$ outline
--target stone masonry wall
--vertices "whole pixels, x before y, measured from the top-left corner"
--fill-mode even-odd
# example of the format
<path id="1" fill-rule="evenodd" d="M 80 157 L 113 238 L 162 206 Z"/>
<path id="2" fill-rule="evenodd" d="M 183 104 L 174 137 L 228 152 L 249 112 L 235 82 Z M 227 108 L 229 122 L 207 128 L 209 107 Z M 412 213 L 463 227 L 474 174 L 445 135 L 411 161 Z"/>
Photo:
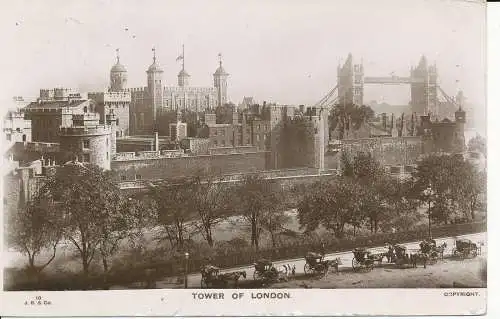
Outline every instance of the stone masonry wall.
<path id="1" fill-rule="evenodd" d="M 201 172 L 215 174 L 228 174 L 242 172 L 248 172 L 261 171 L 266 169 L 266 152 L 255 152 L 253 153 L 238 154 L 216 155 L 188 156 L 179 158 L 142 159 L 134 160 L 112 161 L 111 168 L 118 172 L 120 180 L 149 179 L 161 179 L 174 177 L 195 175 Z"/>
<path id="2" fill-rule="evenodd" d="M 392 166 L 401 165 L 410 165 L 415 163 L 418 158 L 424 151 L 424 145 L 422 139 L 419 137 L 384 137 L 382 138 L 371 138 L 352 140 L 343 140 L 341 148 L 343 153 L 345 153 L 350 158 L 354 157 L 359 152 L 368 152 L 371 154 L 385 166 L 388 165 Z"/>

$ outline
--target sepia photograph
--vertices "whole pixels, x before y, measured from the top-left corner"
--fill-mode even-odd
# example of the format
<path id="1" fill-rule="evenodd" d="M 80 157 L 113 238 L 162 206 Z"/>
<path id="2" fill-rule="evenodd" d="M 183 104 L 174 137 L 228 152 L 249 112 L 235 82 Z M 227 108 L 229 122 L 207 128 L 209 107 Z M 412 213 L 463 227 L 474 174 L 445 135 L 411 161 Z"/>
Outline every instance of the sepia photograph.
<path id="1" fill-rule="evenodd" d="M 23 302 L 8 309 L 48 315 L 63 294 L 94 292 L 93 298 L 115 296 L 169 293 L 183 304 L 182 316 L 201 304 L 217 314 L 217 299 L 246 299 L 261 303 L 247 309 L 247 316 L 278 299 L 285 314 L 300 310 L 304 298 L 342 292 L 351 305 L 383 292 L 402 299 L 403 294 L 432 290 L 438 296 L 434 304 L 422 303 L 415 314 L 447 314 L 434 311 L 441 303 L 465 307 L 465 298 L 480 312 L 486 310 L 487 264 L 486 7 L 484 1 L 436 0 L 349 0 L 197 1 L 28 0 L 3 2 L 0 23 L 5 46 L 0 54 L 2 118 L 2 300 L 13 296 Z M 77 307 L 65 315 L 89 306 L 92 300 L 82 297 Z M 408 314 L 395 308 L 384 314 Z M 171 315 L 160 310 L 149 314 Z"/>

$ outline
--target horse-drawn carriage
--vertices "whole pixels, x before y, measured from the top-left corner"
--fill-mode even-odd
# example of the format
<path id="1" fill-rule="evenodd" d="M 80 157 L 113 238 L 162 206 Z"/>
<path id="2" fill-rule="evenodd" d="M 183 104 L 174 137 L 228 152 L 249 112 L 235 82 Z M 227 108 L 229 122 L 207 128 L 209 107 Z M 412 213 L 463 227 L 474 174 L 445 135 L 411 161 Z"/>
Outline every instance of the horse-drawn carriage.
<path id="1" fill-rule="evenodd" d="M 473 258 L 481 254 L 480 247 L 475 243 L 468 239 L 457 239 L 455 242 L 455 247 L 453 250 L 452 254 L 454 257 L 465 258 Z"/>
<path id="2" fill-rule="evenodd" d="M 394 254 L 394 263 L 399 267 L 403 267 L 407 266 L 416 267 L 417 263 L 417 257 L 415 253 L 411 253 L 407 247 L 403 245 L 397 244 L 393 246 Z M 426 263 L 424 258 L 424 268 L 426 267 Z"/>
<path id="3" fill-rule="evenodd" d="M 220 268 L 209 264 L 202 267 L 201 270 L 201 287 L 203 288 L 207 287 L 214 288 L 227 288 L 230 282 L 234 282 L 234 286 L 236 289 L 238 285 L 238 281 L 240 277 L 246 278 L 246 272 L 242 271 L 238 271 L 225 273 L 220 273 Z"/>
<path id="4" fill-rule="evenodd" d="M 375 259 L 373 255 L 367 250 L 364 248 L 357 248 L 352 251 L 354 256 L 352 260 L 352 267 L 354 271 L 364 269 L 369 271 L 373 270 L 374 266 Z"/>
<path id="5" fill-rule="evenodd" d="M 270 281 L 274 281 L 278 279 L 279 275 L 279 273 L 277 269 L 273 266 L 272 262 L 266 259 L 262 259 L 257 261 L 254 265 L 255 271 L 254 269 L 253 279 L 256 280 L 262 280 L 267 282 Z"/>
<path id="6" fill-rule="evenodd" d="M 201 267 L 201 281 L 200 285 L 202 288 L 212 286 L 218 281 L 220 269 L 219 267 L 208 264 Z"/>
<path id="7" fill-rule="evenodd" d="M 305 257 L 306 262 L 304 266 L 304 274 L 313 274 L 317 275 L 326 276 L 330 268 L 330 267 L 334 267 L 337 273 L 338 271 L 338 267 L 340 263 L 340 259 L 339 258 L 332 260 L 325 260 L 323 254 L 313 253 L 315 252 L 308 252 Z"/>
<path id="8" fill-rule="evenodd" d="M 433 264 L 437 262 L 438 258 L 443 258 L 444 248 L 446 247 L 446 243 L 438 247 L 435 240 L 431 239 L 426 239 L 419 243 L 420 249 L 418 253 L 418 255 L 426 258 L 426 264 Z"/>

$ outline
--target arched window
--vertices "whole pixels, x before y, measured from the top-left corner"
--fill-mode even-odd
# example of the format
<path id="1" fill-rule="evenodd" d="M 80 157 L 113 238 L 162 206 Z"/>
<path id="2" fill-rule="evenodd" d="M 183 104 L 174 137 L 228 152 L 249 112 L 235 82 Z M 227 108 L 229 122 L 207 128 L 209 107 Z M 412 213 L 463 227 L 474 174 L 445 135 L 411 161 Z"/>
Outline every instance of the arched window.
<path id="1" fill-rule="evenodd" d="M 84 108 L 84 113 L 87 113 L 88 111 L 88 109 L 86 105 Z"/>
<path id="2" fill-rule="evenodd" d="M 22 137 L 22 141 L 25 142 L 26 142 L 26 134 L 23 134 Z"/>

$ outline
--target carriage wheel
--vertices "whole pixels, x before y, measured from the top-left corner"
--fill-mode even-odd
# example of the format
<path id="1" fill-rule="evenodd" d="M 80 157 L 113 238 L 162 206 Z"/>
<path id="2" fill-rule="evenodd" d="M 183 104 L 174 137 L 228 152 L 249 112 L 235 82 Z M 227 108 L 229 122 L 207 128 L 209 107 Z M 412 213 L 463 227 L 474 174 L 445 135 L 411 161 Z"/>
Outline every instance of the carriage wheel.
<path id="1" fill-rule="evenodd" d="M 314 271 L 312 267 L 307 263 L 304 266 L 304 273 L 307 275 L 309 275 L 313 273 Z"/>
<path id="2" fill-rule="evenodd" d="M 452 255 L 453 257 L 457 257 L 458 256 L 458 252 L 456 248 L 455 247 L 452 251 Z"/>
<path id="3" fill-rule="evenodd" d="M 354 271 L 355 271 L 361 267 L 361 263 L 356 260 L 356 258 L 353 258 L 352 261 L 352 267 Z"/>

